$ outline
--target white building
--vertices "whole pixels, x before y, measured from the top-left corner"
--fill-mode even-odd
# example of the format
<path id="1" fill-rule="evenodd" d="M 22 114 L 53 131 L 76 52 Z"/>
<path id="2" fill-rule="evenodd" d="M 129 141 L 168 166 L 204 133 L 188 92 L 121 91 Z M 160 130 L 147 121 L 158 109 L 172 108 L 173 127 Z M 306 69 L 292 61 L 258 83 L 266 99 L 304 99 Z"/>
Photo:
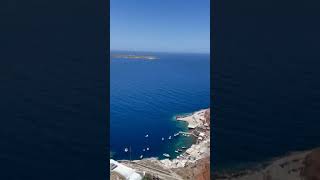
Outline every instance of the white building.
<path id="1" fill-rule="evenodd" d="M 204 137 L 206 135 L 202 132 L 200 132 L 199 136 L 202 137 Z"/>
<path id="2" fill-rule="evenodd" d="M 142 179 L 141 175 L 135 172 L 135 170 L 124 165 L 117 162 L 117 161 L 110 159 L 110 167 L 112 167 L 111 171 L 113 171 L 119 174 L 125 178 L 127 180 L 142 180 Z"/>

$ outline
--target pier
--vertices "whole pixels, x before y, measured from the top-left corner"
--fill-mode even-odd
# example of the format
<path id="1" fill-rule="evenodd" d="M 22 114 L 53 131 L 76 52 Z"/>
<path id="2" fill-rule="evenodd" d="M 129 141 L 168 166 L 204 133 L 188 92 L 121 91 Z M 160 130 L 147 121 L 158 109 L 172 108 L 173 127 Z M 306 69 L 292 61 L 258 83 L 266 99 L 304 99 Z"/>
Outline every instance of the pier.
<path id="1" fill-rule="evenodd" d="M 190 132 L 186 132 L 180 131 L 178 132 L 179 136 L 181 134 L 185 134 L 192 135 L 196 137 L 198 137 L 198 136 Z"/>

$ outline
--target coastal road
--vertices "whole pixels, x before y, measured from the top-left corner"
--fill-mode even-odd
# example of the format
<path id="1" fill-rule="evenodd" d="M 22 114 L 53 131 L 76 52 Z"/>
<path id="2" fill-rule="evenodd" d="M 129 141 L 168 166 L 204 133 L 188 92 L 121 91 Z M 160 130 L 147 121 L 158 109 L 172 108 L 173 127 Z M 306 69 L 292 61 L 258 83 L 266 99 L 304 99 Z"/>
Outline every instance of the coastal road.
<path id="1" fill-rule="evenodd" d="M 130 162 L 132 163 L 126 165 L 131 166 L 131 167 L 142 172 L 146 172 L 147 173 L 158 177 L 162 179 L 171 180 L 183 180 L 180 176 L 175 173 L 170 171 L 166 171 L 160 170 L 159 169 L 136 162 Z"/>

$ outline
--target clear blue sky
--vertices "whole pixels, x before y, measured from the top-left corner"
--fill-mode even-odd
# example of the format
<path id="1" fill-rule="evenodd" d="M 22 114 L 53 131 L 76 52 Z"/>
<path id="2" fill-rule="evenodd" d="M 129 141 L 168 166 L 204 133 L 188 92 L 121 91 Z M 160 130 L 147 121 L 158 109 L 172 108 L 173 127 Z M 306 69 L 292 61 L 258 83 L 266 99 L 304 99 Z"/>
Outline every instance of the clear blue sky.
<path id="1" fill-rule="evenodd" d="M 111 43 L 110 41 L 111 50 L 147 51 L 164 52 L 185 52 L 208 53 L 210 52 L 210 0 L 110 0 L 110 33 Z"/>

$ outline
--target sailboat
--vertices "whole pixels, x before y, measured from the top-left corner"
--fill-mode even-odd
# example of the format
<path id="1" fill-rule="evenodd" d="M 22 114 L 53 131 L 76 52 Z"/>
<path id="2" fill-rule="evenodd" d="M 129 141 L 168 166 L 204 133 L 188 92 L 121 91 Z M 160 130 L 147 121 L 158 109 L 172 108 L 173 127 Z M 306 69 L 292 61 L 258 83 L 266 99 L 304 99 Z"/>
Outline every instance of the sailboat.
<path id="1" fill-rule="evenodd" d="M 128 152 L 128 148 L 124 148 L 126 149 L 123 151 Z"/>

